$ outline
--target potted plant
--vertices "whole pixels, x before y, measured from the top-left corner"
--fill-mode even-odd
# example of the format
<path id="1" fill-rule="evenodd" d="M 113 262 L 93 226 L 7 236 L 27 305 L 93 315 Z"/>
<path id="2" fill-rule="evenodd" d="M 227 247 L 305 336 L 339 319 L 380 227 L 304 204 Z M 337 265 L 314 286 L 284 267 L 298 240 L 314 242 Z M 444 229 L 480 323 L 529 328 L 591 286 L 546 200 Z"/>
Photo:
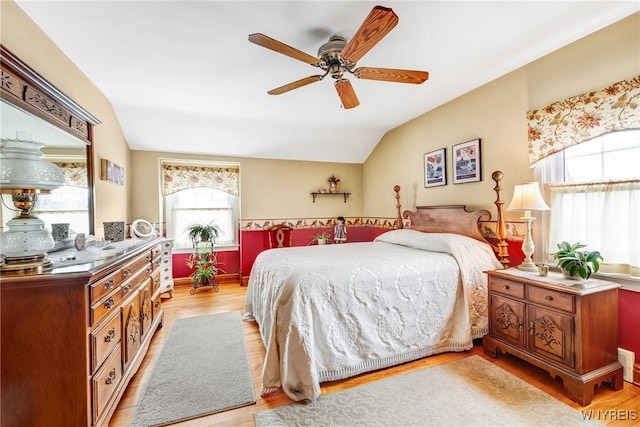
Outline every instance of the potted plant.
<path id="1" fill-rule="evenodd" d="M 330 236 L 327 232 L 323 232 L 312 236 L 311 244 L 315 242 L 317 242 L 318 245 L 322 245 L 327 243 L 330 238 Z"/>
<path id="2" fill-rule="evenodd" d="M 332 193 L 336 193 L 338 189 L 338 185 L 340 181 L 340 179 L 336 177 L 332 174 L 328 179 L 328 181 L 330 185 L 330 192 Z"/>
<path id="3" fill-rule="evenodd" d="M 217 265 L 216 255 L 214 251 L 214 246 L 220 233 L 220 228 L 214 221 L 206 224 L 195 223 L 186 228 L 189 239 L 194 247 L 193 251 L 186 260 L 186 265 L 193 270 L 191 276 L 193 287 L 190 294 L 194 294 L 196 289 L 203 286 L 212 286 L 216 293 L 218 290 L 218 285 L 216 281 L 216 276 L 220 270 Z"/>
<path id="4" fill-rule="evenodd" d="M 580 243 L 570 244 L 569 242 L 563 241 L 557 245 L 558 251 L 551 254 L 557 262 L 556 267 L 561 267 L 566 278 L 581 278 L 585 280 L 589 279 L 593 273 L 597 272 L 600 266 L 599 262 L 604 260 L 599 251 L 588 251 L 580 250 L 587 246 Z"/>

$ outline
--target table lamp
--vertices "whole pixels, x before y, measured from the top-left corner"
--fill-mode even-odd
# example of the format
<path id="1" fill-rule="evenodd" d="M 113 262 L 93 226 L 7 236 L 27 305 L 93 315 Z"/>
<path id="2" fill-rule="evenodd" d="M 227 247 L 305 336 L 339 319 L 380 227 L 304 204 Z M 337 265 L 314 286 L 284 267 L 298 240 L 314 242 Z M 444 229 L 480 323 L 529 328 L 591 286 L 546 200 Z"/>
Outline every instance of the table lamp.
<path id="1" fill-rule="evenodd" d="M 538 271 L 537 266 L 533 263 L 532 258 L 535 248 L 531 233 L 531 226 L 534 219 L 531 215 L 531 211 L 541 211 L 550 209 L 542 197 L 539 188 L 539 184 L 536 182 L 522 183 L 515 186 L 513 198 L 507 210 L 510 211 L 524 211 L 524 216 L 520 218 L 525 221 L 526 227 L 526 234 L 522 244 L 522 250 L 525 256 L 524 262 L 516 268 L 526 271 Z"/>
<path id="2" fill-rule="evenodd" d="M 11 194 L 13 204 L 20 213 L 7 222 L 8 230 L 0 233 L 0 251 L 4 256 L 4 263 L 0 267 L 0 271 L 42 270 L 50 268 L 53 264 L 46 256 L 48 251 L 54 248 L 55 243 L 51 234 L 45 227 L 44 221 L 34 216 L 31 212 L 35 205 L 39 194 L 45 194 L 65 184 L 65 178 L 59 167 L 52 163 L 42 160 L 43 155 L 40 150 L 44 143 L 32 141 L 31 135 L 26 132 L 17 132 L 15 139 L 2 139 L 0 146 L 0 193 L 5 194 Z"/>

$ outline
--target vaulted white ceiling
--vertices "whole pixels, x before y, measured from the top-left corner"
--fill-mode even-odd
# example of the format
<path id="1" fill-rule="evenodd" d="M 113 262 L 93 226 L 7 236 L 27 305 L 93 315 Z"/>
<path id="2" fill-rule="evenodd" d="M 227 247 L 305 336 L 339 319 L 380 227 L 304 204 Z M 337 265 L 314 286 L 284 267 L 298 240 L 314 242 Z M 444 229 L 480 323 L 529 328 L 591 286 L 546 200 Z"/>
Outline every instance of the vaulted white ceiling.
<path id="1" fill-rule="evenodd" d="M 18 4 L 112 102 L 130 149 L 248 157 L 363 163 L 383 135 L 389 130 L 471 90 L 639 10 L 639 1 L 388 1 L 382 4 L 363 1 L 49 1 L 17 0 Z M 375 4 L 391 7 L 399 17 L 399 25 L 358 62 L 358 66 L 428 70 L 431 78 L 420 86 L 349 78 L 362 105 L 350 110 L 342 109 L 331 78 L 274 97 L 266 91 L 319 72 L 317 68 L 248 42 L 248 34 L 260 32 L 316 57 L 317 49 L 334 33 L 353 35 Z"/>

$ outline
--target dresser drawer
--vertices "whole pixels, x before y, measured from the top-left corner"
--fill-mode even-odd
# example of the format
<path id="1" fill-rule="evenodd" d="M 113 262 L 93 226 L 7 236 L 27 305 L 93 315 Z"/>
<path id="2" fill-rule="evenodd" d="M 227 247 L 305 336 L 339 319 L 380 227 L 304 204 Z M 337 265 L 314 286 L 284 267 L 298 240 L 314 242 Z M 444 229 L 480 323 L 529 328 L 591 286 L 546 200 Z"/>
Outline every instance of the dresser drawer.
<path id="1" fill-rule="evenodd" d="M 120 288 L 117 291 L 107 296 L 97 303 L 91 307 L 90 314 L 90 324 L 92 325 L 97 324 L 100 320 L 104 318 L 109 314 L 117 309 L 119 304 L 122 299 L 122 292 Z"/>
<path id="2" fill-rule="evenodd" d="M 152 294 L 154 294 L 160 289 L 161 277 L 161 271 L 159 270 L 154 270 L 154 271 L 151 276 L 152 286 Z"/>
<path id="3" fill-rule="evenodd" d="M 123 265 L 121 268 L 122 279 L 126 280 L 138 272 L 139 270 L 147 267 L 151 270 L 151 262 L 152 258 L 151 251 L 147 251 L 137 257 L 131 261 Z"/>
<path id="4" fill-rule="evenodd" d="M 109 293 L 120 285 L 122 278 L 120 268 L 114 272 L 99 280 L 91 284 L 90 290 L 91 294 L 91 304 L 93 304 Z"/>
<path id="5" fill-rule="evenodd" d="M 121 338 L 121 319 L 119 313 L 117 313 L 102 326 L 94 331 L 90 335 L 91 359 L 92 362 L 91 371 L 93 373 L 97 370 L 107 357 L 120 342 Z"/>
<path id="6" fill-rule="evenodd" d="M 154 259 L 160 256 L 162 252 L 162 245 L 160 244 L 151 249 L 151 259 Z"/>
<path id="7" fill-rule="evenodd" d="M 575 311 L 575 299 L 573 295 L 534 286 L 528 286 L 527 294 L 527 299 L 531 302 L 539 304 L 544 306 L 561 310 L 572 313 Z"/>
<path id="8" fill-rule="evenodd" d="M 495 277 L 490 277 L 490 287 L 491 291 L 511 296 L 522 299 L 524 299 L 524 284 L 507 280 L 501 278 Z"/>
<path id="9" fill-rule="evenodd" d="M 162 262 L 162 258 L 160 257 L 156 257 L 158 258 L 153 259 L 152 264 L 152 268 L 155 270 L 157 270 L 161 268 Z"/>
<path id="10" fill-rule="evenodd" d="M 115 392 L 122 378 L 121 357 L 121 348 L 119 344 L 112 352 L 107 361 L 103 366 L 91 379 L 91 384 L 93 415 L 93 423 L 96 424 L 97 420 L 100 418 L 105 407 Z"/>

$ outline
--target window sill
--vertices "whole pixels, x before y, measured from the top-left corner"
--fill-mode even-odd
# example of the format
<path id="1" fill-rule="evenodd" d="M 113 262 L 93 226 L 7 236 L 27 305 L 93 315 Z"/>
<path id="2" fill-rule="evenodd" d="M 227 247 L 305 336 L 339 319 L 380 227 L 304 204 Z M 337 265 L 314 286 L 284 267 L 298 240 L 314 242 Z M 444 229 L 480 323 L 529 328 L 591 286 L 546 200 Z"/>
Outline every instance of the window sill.
<path id="1" fill-rule="evenodd" d="M 621 285 L 623 289 L 631 291 L 640 292 L 640 278 L 636 277 L 610 273 L 597 273 L 591 277 L 594 277 L 603 280 L 608 280 L 617 283 Z"/>

